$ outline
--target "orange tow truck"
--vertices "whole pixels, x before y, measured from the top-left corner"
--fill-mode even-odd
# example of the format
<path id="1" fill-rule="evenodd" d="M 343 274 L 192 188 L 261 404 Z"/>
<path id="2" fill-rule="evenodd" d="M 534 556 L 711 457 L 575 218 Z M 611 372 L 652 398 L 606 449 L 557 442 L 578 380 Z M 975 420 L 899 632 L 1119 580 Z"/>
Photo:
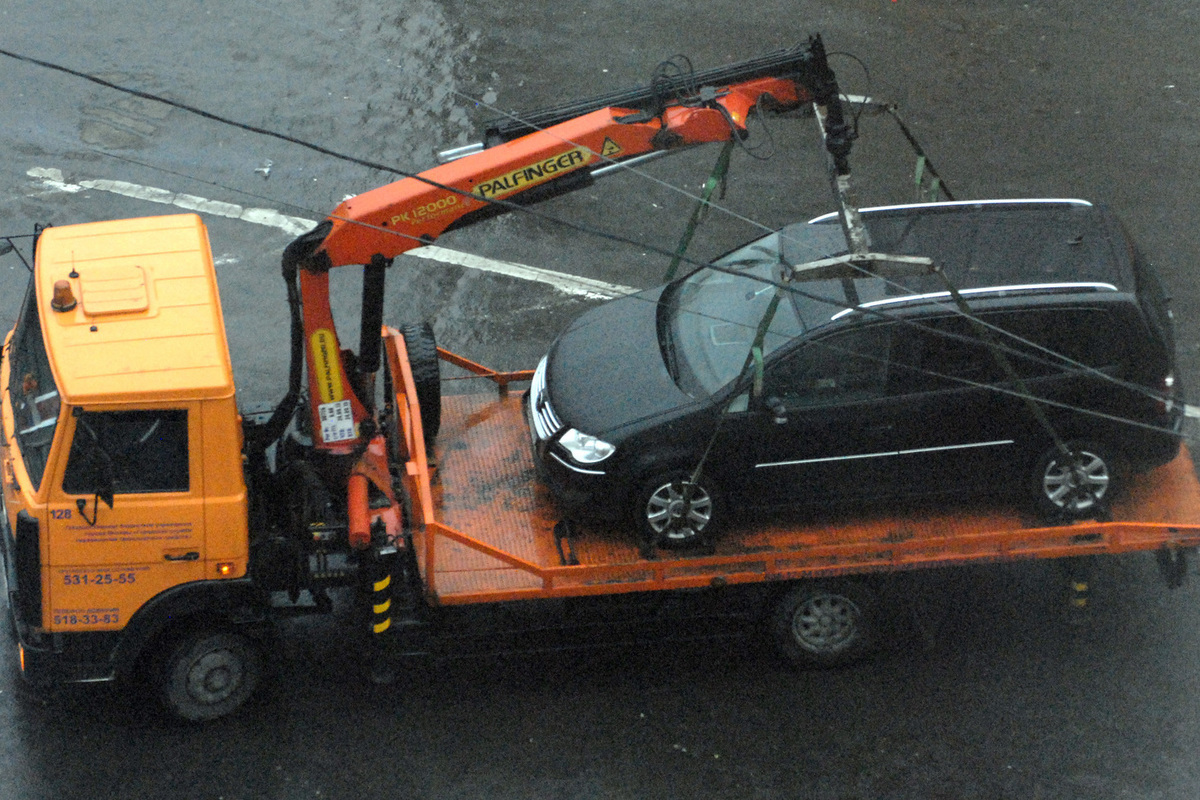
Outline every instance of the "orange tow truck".
<path id="1" fill-rule="evenodd" d="M 986 561 L 1157 551 L 1175 580 L 1182 576 L 1183 552 L 1200 544 L 1200 489 L 1188 453 L 1132 482 L 1106 521 L 1047 527 L 1004 506 L 765 523 L 727 531 L 709 552 L 650 552 L 629 531 L 583 528 L 565 522 L 536 476 L 520 398 L 508 386 L 532 379 L 532 372 L 498 373 L 436 347 L 428 326 L 383 327 L 385 271 L 395 256 L 465 225 L 587 185 L 599 171 L 678 148 L 744 138 L 748 116 L 815 105 L 848 238 L 854 234 L 855 210 L 847 204 L 851 132 L 819 37 L 794 50 L 533 115 L 527 123 L 497 126 L 482 147 L 435 168 L 345 201 L 322 223 L 287 247 L 282 262 L 291 313 L 291 366 L 287 394 L 270 414 L 239 413 L 207 231 L 194 214 L 48 227 L 36 239 L 33 275 L 16 326 L 5 339 L 0 367 L 3 425 L 3 550 L 9 605 L 25 677 L 36 685 L 151 677 L 168 709 L 189 720 L 213 719 L 235 710 L 254 690 L 262 673 L 263 647 L 279 619 L 329 611 L 337 587 L 354 587 L 363 602 L 364 632 L 395 654 L 423 651 L 448 607 L 560 598 L 763 585 L 761 610 L 786 657 L 827 665 L 850 658 L 866 646 L 867 573 Z M 349 264 L 364 268 L 360 349 L 345 349 L 329 308 L 329 271 Z M 495 382 L 500 394 L 440 396 L 440 362 Z"/>

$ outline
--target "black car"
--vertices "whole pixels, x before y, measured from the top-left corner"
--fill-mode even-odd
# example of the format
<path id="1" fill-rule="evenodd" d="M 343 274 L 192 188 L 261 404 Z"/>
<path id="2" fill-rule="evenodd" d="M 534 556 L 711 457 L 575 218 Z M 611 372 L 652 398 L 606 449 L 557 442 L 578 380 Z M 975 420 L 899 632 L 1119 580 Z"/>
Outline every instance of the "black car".
<path id="1" fill-rule="evenodd" d="M 835 214 L 785 227 L 667 285 L 609 302 L 583 315 L 563 332 L 539 366 L 527 400 L 538 470 L 569 516 L 633 521 L 650 544 L 684 546 L 702 542 L 739 507 L 855 502 L 910 495 L 945 495 L 948 502 L 1015 489 L 1051 521 L 1101 515 L 1123 474 L 1167 463 L 1178 453 L 1182 415 L 1175 378 L 1171 313 L 1159 281 L 1110 211 L 1080 200 L 1023 200 L 923 204 L 863 210 L 874 252 L 929 257 L 944 274 L 807 278 L 803 265 L 847 251 Z"/>

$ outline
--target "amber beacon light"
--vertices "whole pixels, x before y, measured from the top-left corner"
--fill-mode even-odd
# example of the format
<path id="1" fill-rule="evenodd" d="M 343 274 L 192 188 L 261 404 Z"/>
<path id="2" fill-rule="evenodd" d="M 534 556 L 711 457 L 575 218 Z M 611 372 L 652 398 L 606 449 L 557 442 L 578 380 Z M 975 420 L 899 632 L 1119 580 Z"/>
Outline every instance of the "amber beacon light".
<path id="1" fill-rule="evenodd" d="M 68 280 L 57 280 L 54 285 L 53 296 L 51 302 L 52 309 L 59 312 L 66 312 L 75 308 L 77 303 Z"/>

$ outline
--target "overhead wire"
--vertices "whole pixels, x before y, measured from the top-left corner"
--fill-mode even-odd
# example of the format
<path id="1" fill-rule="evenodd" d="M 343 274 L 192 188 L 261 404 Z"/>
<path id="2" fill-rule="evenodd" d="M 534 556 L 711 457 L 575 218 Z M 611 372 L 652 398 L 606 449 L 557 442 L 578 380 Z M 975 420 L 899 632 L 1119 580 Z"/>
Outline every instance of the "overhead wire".
<path id="1" fill-rule="evenodd" d="M 470 194 L 456 188 L 439 183 L 419 174 L 342 153 L 329 148 L 272 130 L 231 119 L 195 106 L 129 87 L 74 69 L 0 48 L 0 54 L 12 58 L 83 79 L 113 90 L 119 91 L 144 99 L 159 102 L 219 123 L 233 126 L 246 131 L 275 138 L 339 160 L 406 178 L 414 179 L 440 189 L 461 195 Z M 487 201 L 510 210 L 520 211 L 546 220 L 552 223 L 565 226 L 586 234 L 637 247 L 650 252 L 670 257 L 675 254 L 657 246 L 614 233 L 560 218 L 523 204 L 489 197 Z M 1040 350 L 1073 366 L 1084 369 L 1092 368 L 995 326 L 983 323 L 995 331 L 1020 343 Z M 695 199 L 699 198 L 681 187 L 677 187 L 632 166 L 616 162 L 620 166 L 643 178 Z M 710 207 L 765 231 L 775 232 L 772 228 L 710 201 Z M 676 56 L 683 60 L 684 66 L 672 60 L 660 63 L 658 74 L 663 75 L 667 69 L 673 69 L 682 75 L 691 70 L 690 60 L 685 57 Z M 368 225 L 360 221 L 342 218 L 346 222 L 372 228 L 377 231 L 424 242 L 421 238 L 391 228 L 387 229 Z M 451 88 L 452 93 L 514 120 L 520 120 L 519 115 L 503 111 Z M 707 268 L 723 271 L 718 265 L 684 256 L 682 260 L 700 269 Z M 905 292 L 912 293 L 906 287 L 859 266 L 864 275 L 883 280 Z M 196 180 L 204 180 L 127 158 L 132 163 L 141 163 L 146 167 Z M 277 200 L 230 187 L 223 187 L 240 193 L 276 202 Z M 1157 393 L 1151 392 L 1139 384 L 1132 384 L 1135 388 L 1156 399 L 1161 399 Z M 798 291 L 794 285 L 774 283 L 777 288 L 794 292 Z M 285 204 L 321 216 L 320 212 L 305 208 L 294 203 Z M 857 131 L 861 108 L 854 116 L 854 126 Z M 1097 371 L 1098 375 L 1108 380 L 1114 380 L 1113 376 Z M 962 313 L 951 306 L 944 306 L 949 313 Z M 820 298 L 837 306 L 838 301 L 832 298 Z M 866 310 L 855 306 L 844 306 L 861 312 Z M 846 53 L 836 53 L 854 58 L 866 69 L 860 60 Z M 123 158 L 104 151 L 98 151 L 115 158 Z M 223 186 L 211 181 L 202 181 L 212 185 Z M 1125 383 L 1125 388 L 1131 388 L 1131 384 Z M 735 133 L 734 140 L 741 140 Z M 332 215 L 326 214 L 329 218 L 337 218 Z"/>

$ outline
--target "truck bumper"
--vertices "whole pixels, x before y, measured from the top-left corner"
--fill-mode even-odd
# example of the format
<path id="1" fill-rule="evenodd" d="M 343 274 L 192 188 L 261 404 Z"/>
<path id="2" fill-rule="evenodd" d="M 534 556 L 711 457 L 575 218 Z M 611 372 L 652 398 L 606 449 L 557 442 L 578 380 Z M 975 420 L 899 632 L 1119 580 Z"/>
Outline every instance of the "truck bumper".
<path id="1" fill-rule="evenodd" d="M 43 687 L 67 683 L 103 682 L 114 680 L 115 674 L 111 662 L 99 653 L 112 653 L 113 642 L 79 641 L 80 637 L 102 636 L 104 634 L 79 634 L 68 637 L 47 637 L 50 641 L 43 645 L 28 642 L 26 637 L 18 637 L 19 661 L 23 678 L 33 686 Z"/>

